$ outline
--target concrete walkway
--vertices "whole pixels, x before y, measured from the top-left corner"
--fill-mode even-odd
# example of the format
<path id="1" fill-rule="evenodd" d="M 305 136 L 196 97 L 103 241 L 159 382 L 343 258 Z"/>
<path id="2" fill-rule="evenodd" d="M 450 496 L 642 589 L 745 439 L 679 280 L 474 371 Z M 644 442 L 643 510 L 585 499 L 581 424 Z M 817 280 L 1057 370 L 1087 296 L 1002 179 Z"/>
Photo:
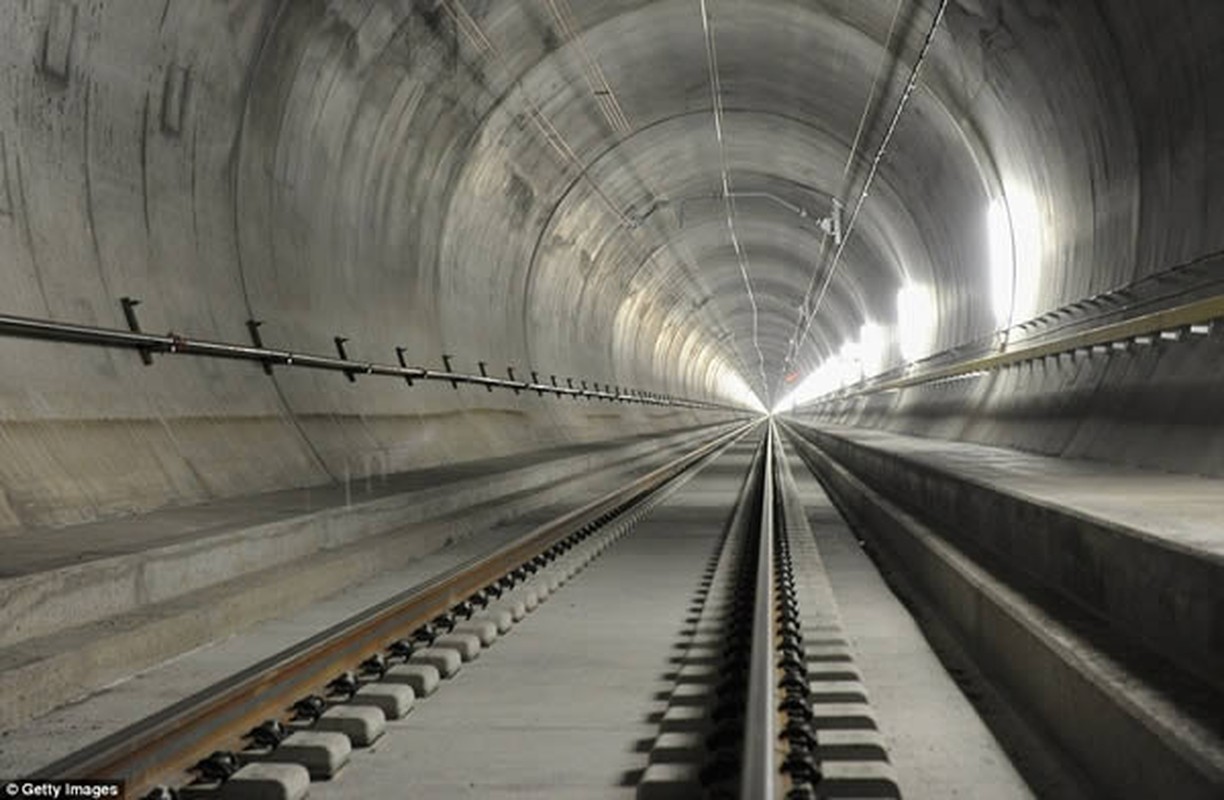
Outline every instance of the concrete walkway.
<path id="1" fill-rule="evenodd" d="M 1194 475 L 1162 472 L 1081 459 L 1066 459 L 999 447 L 841 426 L 821 425 L 821 429 L 864 447 L 875 449 L 953 475 L 959 479 L 1043 505 L 1059 508 L 1194 552 L 1224 559 L 1224 536 L 1219 525 L 1224 506 L 1224 480 Z"/>

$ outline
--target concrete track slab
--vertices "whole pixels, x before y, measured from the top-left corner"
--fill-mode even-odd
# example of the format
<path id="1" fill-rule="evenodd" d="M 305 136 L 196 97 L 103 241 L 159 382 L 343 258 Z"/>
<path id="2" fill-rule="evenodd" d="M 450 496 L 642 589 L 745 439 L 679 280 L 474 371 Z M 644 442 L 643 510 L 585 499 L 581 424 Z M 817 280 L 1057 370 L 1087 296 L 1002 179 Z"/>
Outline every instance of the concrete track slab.
<path id="1" fill-rule="evenodd" d="M 330 783 L 312 786 L 315 800 L 394 795 L 457 798 L 631 798 L 648 760 L 648 746 L 661 731 L 654 715 L 663 709 L 657 693 L 670 688 L 675 645 L 685 624 L 686 608 L 730 512 L 751 451 L 736 449 L 719 459 L 643 520 L 640 525 L 507 635 L 487 657 L 469 665 L 432 698 L 419 704 L 405 724 L 389 723 L 388 734 L 371 749 L 355 754 L 351 767 Z"/>

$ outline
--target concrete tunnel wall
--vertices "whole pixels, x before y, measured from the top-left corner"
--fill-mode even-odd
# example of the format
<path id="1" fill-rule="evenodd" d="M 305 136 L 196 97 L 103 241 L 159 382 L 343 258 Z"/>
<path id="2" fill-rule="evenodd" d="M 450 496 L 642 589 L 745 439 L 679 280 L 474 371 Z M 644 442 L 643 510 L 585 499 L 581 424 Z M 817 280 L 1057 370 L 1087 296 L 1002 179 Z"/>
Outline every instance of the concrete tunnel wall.
<path id="1" fill-rule="evenodd" d="M 983 71 L 975 76 L 984 95 L 998 86 L 998 97 L 1032 116 L 983 129 L 1002 175 L 1023 176 L 1019 184 L 1034 187 L 1045 231 L 1038 291 L 1030 310 L 1015 317 L 1017 323 L 1098 293 L 1122 289 L 1124 306 L 1154 309 L 1218 292 L 1223 275 L 1224 115 L 1212 98 L 1224 79 L 1224 8 L 1209 3 L 1107 4 L 1075 9 L 1042 3 L 1004 4 L 960 3 L 975 19 L 951 14 L 948 28 L 967 37 L 977 28 Z M 1224 404 L 1224 333 L 1217 324 L 1210 335 L 1100 357 L 1066 356 L 957 380 L 823 405 L 813 415 L 815 419 L 1166 470 L 1224 476 L 1224 434 L 1218 409 Z M 1072 308 L 1067 315 L 1035 330 L 1083 328 L 1091 324 L 1093 312 Z M 1096 317 L 1105 322 L 1121 318 L 1111 303 Z M 1003 73 L 988 69 L 992 60 L 1010 65 Z"/>
<path id="2" fill-rule="evenodd" d="M 444 64 L 425 27 L 413 30 L 411 64 L 383 51 L 397 27 L 375 13 L 360 41 L 320 4 L 182 2 L 122 8 L 107 4 L 4 4 L 0 21 L 6 65 L 3 148 L 8 206 L 0 220 L 7 312 L 123 327 L 120 296 L 137 296 L 143 328 L 242 342 L 249 317 L 263 320 L 265 342 L 307 351 L 331 353 L 333 335 L 347 335 L 353 357 L 395 362 L 394 347 L 405 346 L 412 362 L 440 368 L 441 353 L 454 353 L 456 370 L 477 372 L 476 360 L 542 373 L 713 398 L 718 365 L 693 358 L 685 375 L 615 360 L 600 318 L 557 301 L 548 309 L 531 308 L 487 261 L 438 265 L 453 236 L 474 236 L 488 260 L 516 258 L 526 236 L 522 216 L 534 206 L 529 189 L 496 186 L 468 224 L 452 222 L 451 201 L 479 129 L 477 87 L 437 77 Z M 0 343 L 3 395 L 0 525 L 65 524 L 104 515 L 363 475 L 689 425 L 726 417 L 668 409 L 548 399 L 425 383 L 410 389 L 400 381 L 281 370 L 270 380 L 255 366 L 165 357 L 145 368 L 133 354 L 8 339 Z M 59 36 L 69 42 L 66 73 L 44 62 Z M 552 338 L 570 343 L 534 358 L 529 345 Z M 656 334 L 666 363 L 683 342 Z M 180 111 L 167 97 L 179 93 Z"/>
<path id="3" fill-rule="evenodd" d="M 492 46 L 482 46 L 443 3 L 429 0 L 30 0 L 0 4 L 0 255 L 6 312 L 122 328 L 119 297 L 136 296 L 144 329 L 243 341 L 248 319 L 261 319 L 268 344 L 328 353 L 341 334 L 354 357 L 392 361 L 396 345 L 426 366 L 453 352 L 457 368 L 475 371 L 476 361 L 693 397 L 737 401 L 745 384 L 775 400 L 785 371 L 809 372 L 869 319 L 890 322 L 897 287 L 908 277 L 933 287 L 938 307 L 937 349 L 991 333 L 984 217 L 992 195 L 1031 193 L 1043 224 L 1033 312 L 1134 281 L 1221 250 L 1222 110 L 1208 98 L 1223 77 L 1224 8 L 1207 2 L 1109 3 L 953 1 L 811 336 L 792 348 L 797 311 L 823 244 L 813 223 L 835 198 L 850 202 L 938 4 L 903 4 L 892 40 L 893 2 L 710 3 L 725 110 L 725 146 L 715 140 L 702 20 L 695 0 L 572 2 L 579 46 L 536 0 L 473 0 L 460 4 Z M 359 475 L 692 425 L 727 415 L 555 400 L 465 389 L 280 370 L 270 380 L 255 366 L 163 357 L 147 368 L 133 354 L 0 339 L 0 526 L 58 524 Z M 1223 434 L 1199 423 L 1180 449 L 1165 448 L 1170 403 L 1157 397 L 1127 442 L 1085 449 L 1097 456 L 1209 471 L 1219 468 Z M 1149 372 L 1032 384 L 1039 398 L 1071 390 L 1092 399 L 1116 381 L 1159 381 L 1175 392 L 1200 392 L 1209 375 L 1193 357 L 1173 356 Z M 957 436 L 987 425 L 1005 389 L 957 398 L 933 421 L 910 417 L 909 430 Z M 1093 405 L 1036 407 L 998 439 L 1057 452 L 1077 449 L 1041 438 L 1053 417 L 1086 421 Z M 812 213 L 799 219 L 784 204 L 746 197 L 735 205 L 754 298 L 748 298 L 720 200 L 722 163 L 740 192 L 778 198 Z M 612 131 L 584 77 L 585 56 L 599 64 L 630 124 Z M 842 171 L 880 59 L 891 65 L 863 127 L 861 153 Z M 541 133 L 533 103 L 561 138 Z M 894 408 L 862 422 L 897 424 Z"/>

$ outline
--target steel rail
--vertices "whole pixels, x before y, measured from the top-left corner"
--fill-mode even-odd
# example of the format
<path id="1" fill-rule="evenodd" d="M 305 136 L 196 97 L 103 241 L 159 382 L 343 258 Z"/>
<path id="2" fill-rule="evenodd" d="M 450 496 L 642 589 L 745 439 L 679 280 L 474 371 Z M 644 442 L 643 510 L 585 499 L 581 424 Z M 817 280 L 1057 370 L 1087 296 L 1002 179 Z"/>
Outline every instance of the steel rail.
<path id="1" fill-rule="evenodd" d="M 749 660 L 748 690 L 744 734 L 744 750 L 739 797 L 772 800 L 776 797 L 779 780 L 776 685 L 777 681 L 774 600 L 774 426 L 770 420 L 765 431 L 758 556 L 752 624 L 753 636 Z"/>
<path id="2" fill-rule="evenodd" d="M 367 610 L 61 760 L 42 768 L 33 778 L 86 778 L 124 780 L 129 797 L 140 797 L 160 785 L 181 786 L 192 781 L 191 767 L 216 750 L 241 751 L 245 734 L 266 720 L 290 720 L 294 701 L 311 694 L 327 695 L 327 684 L 346 671 L 358 669 L 363 661 L 401 639 L 583 526 L 608 513 L 643 500 L 698 463 L 712 456 L 759 424 L 755 421 L 736 426 L 684 455 L 587 504 L 541 526 L 490 553 L 473 559 Z"/>
<path id="3" fill-rule="evenodd" d="M 1155 337 L 1162 333 L 1182 330 L 1224 318 L 1224 294 L 1106 324 L 1044 342 L 1026 345 L 986 356 L 975 357 L 918 374 L 849 389 L 803 404 L 799 408 L 836 400 L 897 390 L 964 375 L 992 370 L 1030 361 L 1118 343 L 1131 342 L 1139 337 Z"/>
<path id="4" fill-rule="evenodd" d="M 687 399 L 634 390 L 613 391 L 583 388 L 457 372 L 358 360 L 237 343 L 185 337 L 172 332 L 163 335 L 4 314 L 0 314 L 0 335 L 13 337 L 134 350 L 147 354 L 180 355 L 257 362 L 263 365 L 316 369 L 343 373 L 349 376 L 368 375 L 402 378 L 410 382 L 415 380 L 447 382 L 456 387 L 460 384 L 533 392 L 541 396 L 547 394 L 660 406 L 744 412 L 742 408 L 720 403 Z"/>

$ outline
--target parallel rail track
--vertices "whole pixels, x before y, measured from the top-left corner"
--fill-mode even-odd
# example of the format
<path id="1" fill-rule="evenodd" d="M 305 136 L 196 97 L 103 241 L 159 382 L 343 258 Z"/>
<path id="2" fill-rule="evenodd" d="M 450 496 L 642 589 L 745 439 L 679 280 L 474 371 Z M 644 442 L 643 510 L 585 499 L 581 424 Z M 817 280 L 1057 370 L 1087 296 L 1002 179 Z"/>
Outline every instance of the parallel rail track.
<path id="1" fill-rule="evenodd" d="M 806 528 L 774 422 L 739 425 L 622 488 L 540 527 L 491 553 L 472 560 L 384 602 L 41 770 L 34 778 L 124 780 L 129 798 L 166 800 L 170 798 L 226 796 L 227 778 L 206 766 L 221 757 L 234 765 L 276 761 L 275 748 L 252 734 L 273 725 L 296 732 L 322 729 L 300 713 L 302 698 L 316 697 L 329 708 L 344 706 L 348 698 L 334 690 L 338 676 L 349 675 L 366 686 L 378 684 L 384 673 L 367 669 L 373 659 L 382 665 L 408 659 L 403 644 L 429 639 L 429 633 L 508 593 L 546 585 L 559 574 L 591 559 L 694 472 L 751 431 L 761 432 L 760 441 L 723 541 L 705 607 L 692 632 L 702 642 L 685 656 L 685 669 L 702 673 L 702 710 L 683 748 L 698 754 L 675 783 L 675 772 L 645 772 L 638 797 L 738 797 L 768 800 L 864 796 L 901 797 L 861 687 L 847 689 L 846 666 L 851 659 L 834 622 L 837 616 L 810 530 Z M 691 691 L 682 710 L 693 711 Z M 657 746 L 669 746 L 664 733 Z"/>

